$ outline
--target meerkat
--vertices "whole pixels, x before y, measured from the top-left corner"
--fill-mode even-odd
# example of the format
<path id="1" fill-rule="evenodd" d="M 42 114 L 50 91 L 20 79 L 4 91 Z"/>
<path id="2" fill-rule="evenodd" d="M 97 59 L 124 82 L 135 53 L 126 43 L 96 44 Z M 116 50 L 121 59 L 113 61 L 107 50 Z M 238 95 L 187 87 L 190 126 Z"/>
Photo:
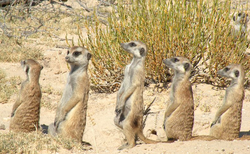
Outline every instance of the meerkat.
<path id="1" fill-rule="evenodd" d="M 247 33 L 247 24 L 249 20 L 248 14 L 243 12 L 238 12 L 240 13 L 236 13 L 233 17 L 233 35 L 236 37 L 244 38 L 246 33 Z"/>
<path id="2" fill-rule="evenodd" d="M 40 74 L 42 69 L 44 67 L 34 60 L 30 59 L 25 60 L 21 61 L 21 66 L 25 72 L 26 73 L 27 79 L 23 82 L 22 82 L 20 91 L 17 100 L 13 106 L 13 108 L 11 113 L 10 128 L 9 126 L 10 131 L 19 132 L 30 132 L 39 129 L 40 110 L 41 96 L 42 96 L 39 81 Z"/>
<path id="3" fill-rule="evenodd" d="M 244 76 L 245 78 L 243 67 L 240 65 L 236 64 L 232 64 L 218 71 L 218 75 L 222 76 L 223 77 L 227 77 L 232 79 L 230 86 L 226 89 L 226 91 L 222 106 L 219 108 L 211 125 L 210 131 L 210 135 L 220 139 L 228 140 L 232 140 L 238 138 L 240 130 L 241 124 L 242 106 L 244 98 Z"/>
<path id="4" fill-rule="evenodd" d="M 188 140 L 192 138 L 192 132 L 194 120 L 194 107 L 193 94 L 192 90 L 191 83 L 189 80 L 192 70 L 193 67 L 188 59 L 183 57 L 174 57 L 172 58 L 163 60 L 164 64 L 168 67 L 173 69 L 175 73 L 174 74 L 173 80 L 171 85 L 170 100 L 170 101 L 165 112 L 163 126 L 164 129 L 168 140 L 171 139 L 177 140 L 178 139 L 182 141 Z"/>
<path id="5" fill-rule="evenodd" d="M 91 57 L 91 53 L 84 47 L 74 46 L 67 51 L 67 55 L 65 58 L 66 62 L 70 65 L 71 68 L 67 80 L 67 84 L 59 104 L 57 108 L 55 119 L 53 124 L 50 124 L 48 131 L 52 136 L 57 136 L 57 135 L 61 136 L 65 138 L 70 138 L 75 139 L 80 142 L 83 143 L 82 139 L 85 128 L 86 122 L 87 105 L 89 94 L 89 88 L 90 86 L 88 73 L 87 72 L 89 61 Z"/>
<path id="6" fill-rule="evenodd" d="M 122 129 L 123 132 L 127 141 L 128 142 L 117 150 L 121 150 L 125 148 L 133 148 L 136 144 L 136 138 L 137 136 L 146 143 L 156 143 L 158 142 L 146 138 L 143 134 L 143 125 L 142 127 L 144 109 L 143 100 L 143 94 L 145 74 L 145 60 L 147 52 L 147 47 L 143 42 L 139 41 L 133 41 L 129 42 L 120 44 L 123 49 L 133 55 L 132 62 L 126 66 L 124 73 L 124 79 L 119 90 L 117 94 L 116 107 L 115 111 L 116 115 L 114 119 L 115 125 Z"/>

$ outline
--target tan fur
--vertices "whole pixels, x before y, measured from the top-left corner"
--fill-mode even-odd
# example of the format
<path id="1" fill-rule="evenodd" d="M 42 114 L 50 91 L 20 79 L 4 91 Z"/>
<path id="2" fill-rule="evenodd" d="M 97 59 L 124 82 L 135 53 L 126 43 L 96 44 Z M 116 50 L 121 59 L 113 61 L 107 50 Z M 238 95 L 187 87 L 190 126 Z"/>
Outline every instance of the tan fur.
<path id="1" fill-rule="evenodd" d="M 217 112 L 215 116 L 214 120 L 211 125 L 210 131 L 210 135 L 215 137 L 218 138 L 226 140 L 231 140 L 235 139 L 239 137 L 240 127 L 241 127 L 241 123 L 242 105 L 244 97 L 244 71 L 241 65 L 232 64 L 218 71 L 218 74 L 222 76 L 231 78 L 232 80 L 230 85 L 226 90 L 226 91 L 222 106 L 220 108 Z M 239 74 L 238 78 L 237 75 L 237 71 Z"/>
<path id="2" fill-rule="evenodd" d="M 143 101 L 143 94 L 145 75 L 145 60 L 147 52 L 147 48 L 145 44 L 139 41 L 133 41 L 126 43 L 121 43 L 121 47 L 129 53 L 133 54 L 133 58 L 131 63 L 126 66 L 124 74 L 124 79 L 119 90 L 117 94 L 116 110 L 116 115 L 114 119 L 114 123 L 120 128 L 122 129 L 126 139 L 128 143 L 125 145 L 120 147 L 119 150 L 126 148 L 131 148 L 135 146 L 136 135 L 137 136 L 146 143 L 156 143 L 158 142 L 147 139 L 143 134 L 143 129 L 142 125 L 144 108 Z"/>
<path id="3" fill-rule="evenodd" d="M 190 75 L 192 70 L 192 66 L 188 59 L 187 59 L 183 57 L 174 57 L 169 59 L 163 60 L 166 65 L 166 66 L 172 68 L 175 72 L 171 87 L 170 102 L 168 105 L 165 113 L 163 126 L 165 130 L 167 138 L 170 139 L 178 139 L 182 141 L 191 139 L 192 135 L 192 131 L 194 120 L 194 109 L 193 94 L 191 84 L 189 80 Z"/>
<path id="4" fill-rule="evenodd" d="M 233 17 L 233 33 L 236 38 L 240 37 L 241 38 L 245 37 L 245 35 L 247 32 L 247 24 L 249 20 L 248 14 L 243 12 L 238 12 L 240 13 L 236 13 Z"/>
<path id="5" fill-rule="evenodd" d="M 11 114 L 10 129 L 10 131 L 19 132 L 30 132 L 39 129 L 40 109 L 41 95 L 42 97 L 39 81 L 40 73 L 43 67 L 37 62 L 31 59 L 21 61 L 21 65 L 25 72 L 26 72 L 27 78 L 23 83 L 22 81 L 21 87 L 18 98 L 13 107 Z"/>
<path id="6" fill-rule="evenodd" d="M 49 126 L 49 134 L 54 136 L 59 135 L 66 138 L 72 138 L 82 142 L 83 133 L 85 128 L 86 123 L 87 103 L 89 95 L 89 86 L 90 86 L 88 74 L 87 72 L 89 60 L 92 57 L 88 50 L 83 47 L 73 46 L 68 52 L 65 58 L 66 62 L 70 64 L 71 68 L 68 77 L 66 87 L 63 94 L 60 102 L 58 106 L 54 123 Z"/>

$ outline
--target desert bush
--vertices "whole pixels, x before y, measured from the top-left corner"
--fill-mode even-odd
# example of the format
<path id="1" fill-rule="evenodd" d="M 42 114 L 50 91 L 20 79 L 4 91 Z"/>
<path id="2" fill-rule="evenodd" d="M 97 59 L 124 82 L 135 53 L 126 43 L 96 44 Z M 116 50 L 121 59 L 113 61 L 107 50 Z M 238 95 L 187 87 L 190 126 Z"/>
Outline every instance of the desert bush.
<path id="1" fill-rule="evenodd" d="M 204 0 L 195 1 L 163 0 L 134 0 L 125 2 L 120 0 L 117 5 L 117 9 L 110 14 L 108 18 L 108 26 L 104 26 L 96 17 L 95 21 L 86 22 L 87 33 L 88 37 L 86 40 L 82 40 L 82 35 L 79 31 L 79 39 L 80 44 L 86 46 L 93 54 L 92 63 L 94 68 L 89 70 L 91 71 L 92 89 L 99 92 L 112 92 L 117 90 L 123 78 L 123 72 L 125 65 L 131 61 L 131 55 L 121 49 L 118 43 L 127 42 L 133 40 L 141 40 L 147 44 L 148 50 L 146 65 L 146 83 L 165 83 L 170 80 L 169 69 L 164 67 L 162 60 L 173 56 L 185 56 L 191 61 L 195 69 L 195 72 L 192 80 L 195 82 L 203 82 L 222 86 L 226 84 L 224 80 L 215 80 L 217 70 L 231 63 L 242 63 L 245 67 L 244 54 L 247 44 L 246 39 L 238 39 L 232 36 L 230 22 L 232 19 L 232 14 L 237 11 L 231 9 L 231 1 L 220 2 L 216 0 L 212 2 Z"/>

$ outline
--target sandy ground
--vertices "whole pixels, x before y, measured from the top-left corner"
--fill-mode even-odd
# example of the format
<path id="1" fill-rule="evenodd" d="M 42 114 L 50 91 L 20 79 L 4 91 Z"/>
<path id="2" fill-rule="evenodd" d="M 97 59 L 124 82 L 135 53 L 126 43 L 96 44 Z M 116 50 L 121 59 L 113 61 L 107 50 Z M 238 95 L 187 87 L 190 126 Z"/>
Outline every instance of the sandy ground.
<path id="1" fill-rule="evenodd" d="M 117 148 L 124 143 L 124 136 L 120 130 L 113 123 L 116 93 L 110 94 L 103 94 L 91 92 L 89 96 L 88 107 L 87 125 L 84 134 L 83 140 L 91 143 L 93 150 L 85 151 L 81 153 L 135 153 L 142 154 L 146 153 L 150 154 L 159 153 L 205 153 L 203 154 L 212 153 L 231 153 L 246 154 L 250 153 L 250 140 L 238 141 L 185 141 L 186 142 L 177 141 L 173 143 L 160 143 L 153 145 L 145 144 L 139 141 L 137 146 L 128 150 L 118 151 Z M 51 60 L 43 69 L 40 81 L 43 90 L 47 87 L 52 87 L 53 91 L 52 94 L 43 93 L 43 101 L 48 101 L 52 104 L 52 108 L 44 107 L 41 108 L 41 115 L 40 124 L 48 125 L 53 122 L 55 115 L 55 107 L 61 96 L 60 91 L 63 91 L 66 80 L 67 72 L 67 66 L 63 59 L 64 59 L 65 54 L 58 54 L 62 52 L 52 51 L 46 56 L 56 57 L 55 60 Z M 196 108 L 195 113 L 195 118 L 194 122 L 193 135 L 209 135 L 209 126 L 219 106 L 221 105 L 225 90 L 218 90 L 210 85 L 202 84 L 195 84 L 193 87 Z M 149 115 L 144 131 L 145 136 L 155 140 L 160 140 L 164 141 L 166 137 L 162 127 L 163 119 L 163 114 L 165 110 L 166 104 L 169 98 L 169 88 L 160 93 L 152 85 L 145 88 L 144 95 L 144 100 L 145 104 L 149 104 L 156 96 L 156 100 L 151 108 L 152 114 Z M 0 124 L 4 124 L 7 130 L 0 130 L 0 133 L 7 133 L 9 130 L 9 122 L 11 110 L 17 95 L 15 95 L 5 104 L 0 104 Z M 250 93 L 247 89 L 242 112 L 242 119 L 241 132 L 248 132 L 250 128 L 250 111 Z M 0 63 L 1 67 L 9 77 L 14 76 L 21 76 L 22 79 L 25 79 L 25 74 L 18 63 Z M 52 62 L 55 65 L 61 63 L 61 72 L 66 72 L 57 74 L 59 68 L 51 66 Z M 152 130 L 156 130 L 157 135 L 151 134 Z M 63 151 L 59 153 L 67 153 L 70 151 Z"/>
<path id="2" fill-rule="evenodd" d="M 215 141 L 177 141 L 173 143 L 143 144 L 145 143 L 137 141 L 138 145 L 134 148 L 120 151 L 116 149 L 124 143 L 124 135 L 113 123 L 116 93 L 111 94 L 97 93 L 91 91 L 89 96 L 88 107 L 87 125 L 84 134 L 83 140 L 92 143 L 92 150 L 81 152 L 86 154 L 97 153 L 122 153 L 145 154 L 170 154 L 174 153 L 183 154 L 185 153 L 190 154 L 200 153 L 207 154 L 217 154 L 221 153 L 230 154 L 250 154 L 250 140 L 238 141 L 240 140 L 230 141 L 223 141 L 219 140 Z M 43 46 L 44 55 L 44 59 L 39 61 L 44 67 L 41 74 L 40 83 L 43 90 L 43 95 L 42 102 L 45 104 L 49 104 L 49 107 L 43 105 L 41 109 L 40 124 L 48 125 L 53 122 L 55 115 L 55 110 L 56 106 L 59 101 L 66 82 L 68 70 L 66 63 L 64 59 L 67 50 L 54 47 L 47 47 Z M 193 135 L 208 135 L 210 123 L 211 123 L 217 110 L 221 106 L 225 91 L 226 90 L 217 90 L 214 86 L 203 84 L 193 84 L 193 89 L 196 108 L 195 113 L 194 122 Z M 170 89 L 168 88 L 164 89 L 163 92 L 159 92 L 154 88 L 154 84 L 145 88 L 144 95 L 144 100 L 145 104 L 149 104 L 156 96 L 156 100 L 151 109 L 152 114 L 149 115 L 144 130 L 144 134 L 149 138 L 156 140 L 166 140 L 166 137 L 162 127 L 163 120 L 163 116 L 169 96 Z M 7 104 L 0 104 L 0 124 L 5 125 L 6 129 L 4 130 L 0 130 L 0 133 L 6 133 L 9 131 L 10 113 L 17 96 L 15 93 L 11 98 Z M 246 89 L 242 112 L 242 119 L 241 132 L 249 132 L 250 128 L 250 92 Z M 25 77 L 25 74 L 21 68 L 19 63 L 0 63 L 1 69 L 5 70 L 7 77 L 20 76 L 24 81 Z M 59 153 L 71 153 L 71 151 L 66 151 L 66 150 Z M 157 135 L 151 134 L 152 130 L 156 131 Z M 89 6 L 96 4 L 94 3 L 89 3 Z"/>

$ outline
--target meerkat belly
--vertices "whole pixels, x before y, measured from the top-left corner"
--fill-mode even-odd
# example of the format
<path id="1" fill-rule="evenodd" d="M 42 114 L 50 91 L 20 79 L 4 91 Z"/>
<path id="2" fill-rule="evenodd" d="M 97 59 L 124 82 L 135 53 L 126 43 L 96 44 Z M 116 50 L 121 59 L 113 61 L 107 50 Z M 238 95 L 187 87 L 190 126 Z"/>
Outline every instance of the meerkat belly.
<path id="1" fill-rule="evenodd" d="M 71 85 L 67 84 L 64 92 L 63 93 L 60 103 L 60 106 L 64 106 L 70 99 L 71 97 L 72 99 L 73 93 L 73 87 L 72 89 Z"/>
<path id="2" fill-rule="evenodd" d="M 78 127 L 80 124 L 81 126 L 83 121 L 86 117 L 86 109 L 87 111 L 86 107 L 87 105 L 85 104 L 84 106 L 84 102 L 79 102 L 75 107 L 70 110 L 72 111 L 69 111 L 65 119 L 66 124 L 71 126 L 72 127 Z"/>
<path id="3" fill-rule="evenodd" d="M 221 116 L 221 122 L 220 122 L 222 126 L 225 131 L 223 132 L 229 135 L 238 137 L 240 129 L 241 123 L 241 117 L 242 103 L 236 103 Z"/>
<path id="4" fill-rule="evenodd" d="M 143 100 L 142 95 L 138 94 L 138 92 L 136 92 L 132 94 L 127 101 L 129 111 L 127 115 L 133 114 L 133 116 L 137 116 L 138 115 L 143 116 L 143 109 L 144 111 L 143 104 Z"/>
<path id="5" fill-rule="evenodd" d="M 194 113 L 192 109 L 192 106 L 188 105 L 185 105 L 181 104 L 171 115 L 166 121 L 165 128 L 167 135 L 168 138 L 173 138 L 177 139 L 184 140 L 191 138 L 192 134 L 193 123 L 194 119 Z"/>
<path id="6" fill-rule="evenodd" d="M 80 141 L 82 140 L 83 133 L 85 129 L 86 122 L 87 104 L 83 102 L 79 102 L 71 111 L 69 111 L 64 121 L 60 123 L 59 130 L 60 131 L 62 136 L 65 137 L 70 137 L 76 139 Z"/>
<path id="7" fill-rule="evenodd" d="M 121 122 L 123 126 L 123 122 L 127 119 L 131 119 L 131 120 L 135 118 L 136 118 L 137 115 L 143 116 L 143 103 L 141 103 L 142 99 L 138 93 L 133 93 L 126 101 L 126 103 L 125 108 L 123 113 L 124 119 L 125 120 L 121 121 Z"/>
<path id="8" fill-rule="evenodd" d="M 18 107 L 13 118 L 12 117 L 10 125 L 11 129 L 23 130 L 21 131 L 25 132 L 34 131 L 39 128 L 40 109 L 40 97 L 28 97 L 31 96 L 41 95 L 36 93 L 30 92 L 30 94 L 26 94 L 26 96 L 29 96 L 21 100 L 22 104 Z"/>

